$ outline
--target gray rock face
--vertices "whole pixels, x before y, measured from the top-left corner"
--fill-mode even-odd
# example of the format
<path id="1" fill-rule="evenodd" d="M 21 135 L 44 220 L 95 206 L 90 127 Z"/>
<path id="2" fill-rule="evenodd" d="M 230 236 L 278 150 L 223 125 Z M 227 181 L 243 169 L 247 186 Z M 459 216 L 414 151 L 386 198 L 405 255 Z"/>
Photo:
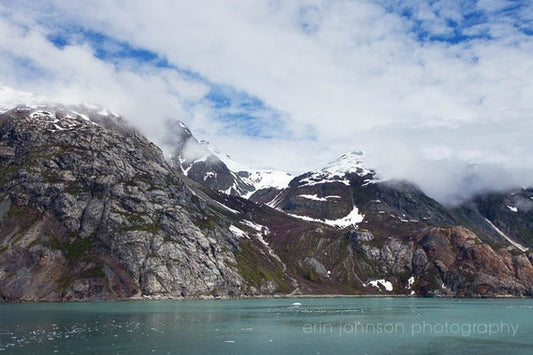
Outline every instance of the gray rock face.
<path id="1" fill-rule="evenodd" d="M 327 271 L 325 267 L 316 259 L 311 257 L 308 257 L 303 260 L 302 267 L 307 269 L 311 272 L 319 276 L 320 277 L 326 277 L 327 275 Z"/>
<path id="2" fill-rule="evenodd" d="M 214 294 L 232 296 L 241 295 L 243 280 L 237 270 L 235 256 L 239 246 L 238 237 L 229 230 L 229 212 L 191 190 L 167 163 L 159 149 L 117 118 L 92 117 L 92 121 L 83 115 L 64 107 L 34 109 L 19 107 L 0 116 L 0 146 L 2 163 L 0 199 L 0 294 L 6 300 L 49 300 L 125 298 L 137 295 L 151 296 L 186 297 Z"/>

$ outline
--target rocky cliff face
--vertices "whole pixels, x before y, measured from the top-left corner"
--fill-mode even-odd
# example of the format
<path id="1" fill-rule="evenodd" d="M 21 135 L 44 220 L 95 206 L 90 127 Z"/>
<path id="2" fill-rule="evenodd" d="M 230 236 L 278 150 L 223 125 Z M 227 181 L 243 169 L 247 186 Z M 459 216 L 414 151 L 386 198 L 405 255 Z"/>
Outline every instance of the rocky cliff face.
<path id="1" fill-rule="evenodd" d="M 0 298 L 7 300 L 53 300 L 126 298 L 138 295 L 164 295 L 179 297 L 215 294 L 237 296 L 243 292 L 243 278 L 238 272 L 235 254 L 239 246 L 239 236 L 232 233 L 229 227 L 233 212 L 192 190 L 164 159 L 160 150 L 145 138 L 116 117 L 104 117 L 94 113 L 89 117 L 64 107 L 44 107 L 38 108 L 19 107 L 2 115 L 0 119 L 0 160 L 2 164 L 0 199 Z M 259 288 L 249 293 L 260 292 Z"/>
<path id="2" fill-rule="evenodd" d="M 490 214 L 481 202 L 459 210 L 446 209 L 408 182 L 380 182 L 373 171 L 360 164 L 358 152 L 342 157 L 339 164 L 295 178 L 286 189 L 263 190 L 255 195 L 256 202 L 262 198 L 277 209 L 220 192 L 205 179 L 191 179 L 181 173 L 181 169 L 193 169 L 196 164 L 173 166 L 166 162 L 160 150 L 120 118 L 101 111 L 59 106 L 37 107 L 20 106 L 0 115 L 0 300 L 9 301 L 119 299 L 138 297 L 163 297 L 236 296 L 281 293 L 366 293 L 474 296 L 532 295 L 533 277 L 532 256 L 511 243 L 497 232 L 485 218 L 515 237 L 504 227 L 513 225 L 500 214 Z M 514 216 L 514 205 L 505 199 L 501 203 Z M 522 205 L 526 230 L 531 219 Z"/>

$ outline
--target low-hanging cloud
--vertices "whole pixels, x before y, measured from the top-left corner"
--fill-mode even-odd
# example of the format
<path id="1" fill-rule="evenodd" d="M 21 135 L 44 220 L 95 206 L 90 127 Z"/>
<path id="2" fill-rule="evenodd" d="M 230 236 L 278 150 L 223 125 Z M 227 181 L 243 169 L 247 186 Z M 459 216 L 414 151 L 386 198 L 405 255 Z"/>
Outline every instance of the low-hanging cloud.
<path id="1" fill-rule="evenodd" d="M 466 5 L 461 1 L 438 1 L 426 4 L 418 1 L 253 1 L 154 1 L 83 1 L 51 0 L 45 5 L 27 0 L 6 2 L 0 6 L 0 80 L 10 85 L 68 100 L 91 101 L 104 105 L 124 115 L 158 143 L 164 142 L 165 124 L 169 119 L 179 119 L 187 123 L 198 138 L 210 140 L 220 150 L 249 165 L 282 169 L 296 173 L 319 167 L 343 153 L 358 148 L 366 150 L 369 163 L 385 178 L 404 178 L 414 181 L 434 197 L 444 201 L 454 201 L 487 188 L 504 188 L 532 184 L 533 148 L 529 135 L 533 128 L 533 42 L 530 25 L 533 19 L 533 6 L 526 3 L 512 13 L 505 1 L 477 1 Z M 206 98 L 213 85 L 225 85 L 260 100 L 252 133 L 220 120 L 220 110 Z M 100 58 L 86 36 L 74 36 L 62 47 L 50 42 L 50 35 L 59 32 L 66 33 L 73 28 L 81 28 L 156 54 L 170 64 L 161 66 L 134 58 Z M 256 134 L 262 127 L 268 127 L 267 134 Z"/>

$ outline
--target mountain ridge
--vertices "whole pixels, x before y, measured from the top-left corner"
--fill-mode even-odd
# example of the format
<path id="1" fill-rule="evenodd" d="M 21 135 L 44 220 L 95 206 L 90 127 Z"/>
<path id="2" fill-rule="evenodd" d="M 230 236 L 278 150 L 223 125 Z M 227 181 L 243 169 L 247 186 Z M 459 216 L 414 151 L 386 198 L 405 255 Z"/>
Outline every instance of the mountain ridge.
<path id="1" fill-rule="evenodd" d="M 192 134 L 189 128 L 181 120 L 170 124 L 172 133 L 169 142 L 172 146 L 171 160 L 173 165 L 181 169 L 184 174 L 196 181 L 209 187 L 225 193 L 244 197 L 248 197 L 257 191 L 266 188 L 284 188 L 292 178 L 290 174 L 278 171 L 262 169 L 251 169 L 234 161 L 228 156 L 217 152 L 212 145 L 204 141 L 198 141 Z"/>
<path id="2" fill-rule="evenodd" d="M 50 301 L 158 298 L 237 297 L 280 294 L 390 294 L 428 296 L 461 296 L 466 297 L 529 296 L 533 295 L 533 257 L 530 251 L 517 248 L 495 229 L 525 247 L 532 247 L 529 202 L 533 196 L 530 188 L 488 198 L 480 198 L 455 209 L 446 208 L 407 181 L 380 181 L 374 171 L 361 165 L 359 152 L 345 155 L 340 164 L 294 177 L 285 188 L 260 192 L 248 199 L 210 187 L 203 178 L 195 180 L 183 174 L 183 166 L 167 162 L 161 150 L 119 116 L 88 108 L 84 110 L 58 105 L 33 107 L 21 105 L 0 114 L 0 254 L 0 301 Z M 275 194 L 279 197 L 274 209 L 257 200 L 261 197 L 270 201 Z M 345 224 L 326 223 L 343 219 L 353 213 L 352 218 Z M 337 168 L 346 164 L 356 169 Z M 522 228 L 513 229 L 515 221 Z M 354 157 L 354 165 L 347 164 Z"/>

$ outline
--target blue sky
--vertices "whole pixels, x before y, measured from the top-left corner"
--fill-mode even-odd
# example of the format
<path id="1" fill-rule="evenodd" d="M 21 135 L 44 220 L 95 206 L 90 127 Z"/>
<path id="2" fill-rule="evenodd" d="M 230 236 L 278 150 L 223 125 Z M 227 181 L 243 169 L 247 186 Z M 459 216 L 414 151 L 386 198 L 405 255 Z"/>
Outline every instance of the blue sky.
<path id="1" fill-rule="evenodd" d="M 52 27 L 46 37 L 48 41 L 60 50 L 68 46 L 79 45 L 89 45 L 95 58 L 107 63 L 111 63 L 119 69 L 126 64 L 134 70 L 139 70 L 143 67 L 171 69 L 189 80 L 199 81 L 209 87 L 209 91 L 203 98 L 207 104 L 213 109 L 214 119 L 220 122 L 220 134 L 236 134 L 265 139 L 290 137 L 290 133 L 284 128 L 281 113 L 268 107 L 265 103 L 258 98 L 250 95 L 243 91 L 229 85 L 211 82 L 199 73 L 183 69 L 176 64 L 171 64 L 162 54 L 140 47 L 134 47 L 128 41 L 119 40 L 104 33 L 73 24 L 69 24 L 64 27 Z M 34 72 L 36 68 L 33 68 L 27 62 L 23 66 Z"/>
<path id="2" fill-rule="evenodd" d="M 496 185 L 503 187 L 501 181 L 525 185 L 533 184 L 533 145 L 529 136 L 533 125 L 533 3 L 529 1 L 494 0 L 465 1 L 261 0 L 246 2 L 231 0 L 130 1 L 6 0 L 0 3 L 0 82 L 21 90 L 32 91 L 63 101 L 86 101 L 100 104 L 124 115 L 157 143 L 165 142 L 165 121 L 179 119 L 188 124 L 199 139 L 209 140 L 219 149 L 248 165 L 286 170 L 296 173 L 321 166 L 343 153 L 359 148 L 367 152 L 367 159 L 384 177 L 413 179 L 435 197 L 444 199 Z"/>

